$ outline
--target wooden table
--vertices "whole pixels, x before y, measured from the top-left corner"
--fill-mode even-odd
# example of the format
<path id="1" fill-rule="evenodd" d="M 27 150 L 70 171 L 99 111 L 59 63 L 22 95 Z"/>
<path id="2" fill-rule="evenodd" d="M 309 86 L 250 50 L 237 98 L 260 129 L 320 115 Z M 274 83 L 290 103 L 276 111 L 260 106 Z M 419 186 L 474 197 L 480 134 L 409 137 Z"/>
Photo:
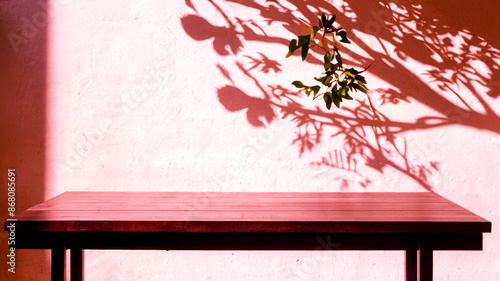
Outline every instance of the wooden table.
<path id="1" fill-rule="evenodd" d="M 403 193 L 243 193 L 151 192 L 66 192 L 21 213 L 16 217 L 16 248 L 33 249 L 51 249 L 51 280 L 64 280 L 65 249 L 70 249 L 70 269 L 71 280 L 83 280 L 84 267 L 83 260 L 84 249 L 131 249 L 146 250 L 150 249 L 181 250 L 402 250 L 406 251 L 405 270 L 406 280 L 432 280 L 433 262 L 433 250 L 482 250 L 482 233 L 492 231 L 490 222 L 432 192 Z M 13 221 L 5 221 L 4 229 L 8 225 Z"/>

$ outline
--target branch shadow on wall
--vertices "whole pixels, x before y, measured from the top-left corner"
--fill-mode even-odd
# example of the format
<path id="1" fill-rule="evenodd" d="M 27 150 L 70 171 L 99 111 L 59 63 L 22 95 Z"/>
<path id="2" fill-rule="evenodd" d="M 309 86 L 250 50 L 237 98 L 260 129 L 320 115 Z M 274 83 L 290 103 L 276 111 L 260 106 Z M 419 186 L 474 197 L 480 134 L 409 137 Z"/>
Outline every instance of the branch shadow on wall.
<path id="1" fill-rule="evenodd" d="M 259 128 L 276 119 L 275 111 L 280 111 L 284 118 L 289 118 L 297 123 L 297 132 L 293 144 L 298 145 L 300 154 L 312 150 L 323 141 L 341 140 L 342 144 L 312 164 L 359 173 L 357 166 L 363 164 L 381 173 L 389 167 L 412 179 L 425 188 L 431 190 L 430 176 L 439 170 L 439 163 L 435 161 L 420 163 L 413 161 L 419 152 L 412 151 L 403 133 L 411 131 L 424 130 L 454 125 L 458 125 L 500 133 L 500 119 L 493 106 L 500 94 L 500 40 L 491 26 L 497 26 L 499 21 L 494 13 L 500 8 L 500 4 L 489 1 L 473 6 L 474 11 L 463 8 L 470 5 L 464 0 L 446 3 L 427 1 L 392 1 L 372 2 L 346 1 L 338 8 L 326 1 L 268 1 L 264 2 L 227 0 L 229 1 L 209 1 L 226 22 L 226 26 L 217 26 L 203 18 L 203 14 L 190 5 L 193 13 L 183 17 L 181 22 L 185 32 L 195 40 L 213 40 L 213 48 L 220 56 L 233 56 L 244 51 L 246 41 L 257 41 L 279 45 L 285 48 L 291 38 L 283 38 L 268 35 L 265 30 L 271 23 L 278 23 L 293 34 L 303 34 L 302 21 L 297 15 L 297 11 L 310 22 L 315 23 L 321 11 L 337 15 L 337 19 L 348 32 L 353 43 L 361 48 L 364 52 L 356 53 L 345 50 L 350 58 L 346 60 L 349 65 L 361 68 L 373 63 L 368 76 L 376 77 L 391 86 L 387 88 L 374 89 L 368 98 L 359 100 L 357 105 L 327 112 L 318 107 L 311 109 L 297 102 L 298 96 L 303 94 L 278 85 L 268 85 L 256 78 L 258 72 L 278 72 L 282 70 L 278 62 L 269 58 L 263 53 L 248 55 L 245 63 L 234 59 L 238 70 L 253 81 L 262 95 L 255 98 L 236 86 L 225 66 L 217 64 L 217 69 L 231 82 L 217 90 L 219 101 L 230 112 L 246 110 L 248 123 Z M 386 105 L 410 106 L 410 103 L 418 103 L 436 114 L 419 116 L 410 121 L 398 121 L 390 118 L 380 110 Z M 237 5 L 259 11 L 261 20 L 233 18 L 227 9 L 222 8 L 226 5 Z M 368 44 L 357 37 L 360 32 L 374 36 L 376 44 Z M 409 61 L 425 66 L 420 74 L 404 64 Z M 318 54 L 307 58 L 308 63 L 321 63 Z M 361 176 L 364 187 L 371 179 Z"/>

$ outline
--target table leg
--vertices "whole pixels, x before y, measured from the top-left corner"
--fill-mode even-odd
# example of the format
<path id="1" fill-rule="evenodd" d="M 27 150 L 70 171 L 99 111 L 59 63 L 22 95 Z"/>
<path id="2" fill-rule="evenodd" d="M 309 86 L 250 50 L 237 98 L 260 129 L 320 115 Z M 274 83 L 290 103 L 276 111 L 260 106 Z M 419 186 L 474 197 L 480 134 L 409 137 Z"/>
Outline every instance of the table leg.
<path id="1" fill-rule="evenodd" d="M 418 250 L 407 250 L 405 254 L 405 281 L 433 281 L 433 251 L 427 238 L 422 238 Z"/>
<path id="2" fill-rule="evenodd" d="M 418 261 L 417 270 L 419 274 L 419 278 L 416 280 L 421 281 L 432 281 L 433 279 L 433 253 L 432 249 L 421 244 L 420 248 L 418 252 Z"/>
<path id="3" fill-rule="evenodd" d="M 405 255 L 405 281 L 417 281 L 417 269 L 418 259 L 417 261 L 418 254 L 416 250 L 406 250 Z"/>
<path id="4" fill-rule="evenodd" d="M 84 250 L 82 249 L 71 249 L 70 252 L 70 275 L 71 281 L 83 281 L 84 279 Z"/>
<path id="5" fill-rule="evenodd" d="M 62 246 L 55 247 L 51 249 L 51 281 L 64 281 L 65 275 L 65 254 L 66 250 L 63 244 Z"/>

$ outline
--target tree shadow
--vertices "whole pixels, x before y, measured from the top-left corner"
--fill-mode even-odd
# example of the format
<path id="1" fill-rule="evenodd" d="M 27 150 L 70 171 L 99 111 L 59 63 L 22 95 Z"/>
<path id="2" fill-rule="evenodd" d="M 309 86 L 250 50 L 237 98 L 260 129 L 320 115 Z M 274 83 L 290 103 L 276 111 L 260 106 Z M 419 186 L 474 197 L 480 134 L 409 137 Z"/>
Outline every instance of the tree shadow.
<path id="1" fill-rule="evenodd" d="M 246 110 L 247 119 L 250 124 L 256 127 L 264 127 L 265 125 L 262 119 L 263 119 L 269 123 L 275 119 L 275 114 L 269 103 L 259 98 L 252 97 L 248 95 L 240 89 L 231 85 L 225 85 L 225 86 L 217 90 L 219 101 L 229 111 L 233 112 L 242 110 Z"/>
<path id="2" fill-rule="evenodd" d="M 223 65 L 218 65 L 219 70 L 232 83 L 218 90 L 220 103 L 229 111 L 247 109 L 247 118 L 250 124 L 257 127 L 265 125 L 263 121 L 271 122 L 274 118 L 273 109 L 282 113 L 283 117 L 295 121 L 297 125 L 296 137 L 291 143 L 299 147 L 299 156 L 326 141 L 336 141 L 337 147 L 311 164 L 349 171 L 362 177 L 361 185 L 365 186 L 371 181 L 359 173 L 359 166 L 364 165 L 380 173 L 389 167 L 410 178 L 426 189 L 433 189 L 429 178 L 440 169 L 437 161 L 420 162 L 413 160 L 418 152 L 412 151 L 403 133 L 411 131 L 432 129 L 447 126 L 458 125 L 500 133 L 499 118 L 493 106 L 500 93 L 500 41 L 491 26 L 497 26 L 499 21 L 495 14 L 500 5 L 491 1 L 473 6 L 474 11 L 464 8 L 471 5 L 464 0 L 447 3 L 424 1 L 384 1 L 378 2 L 344 1 L 338 8 L 326 1 L 319 0 L 305 1 L 269 1 L 261 2 L 228 0 L 224 1 L 209 1 L 228 23 L 225 27 L 215 26 L 203 19 L 203 13 L 190 6 L 197 13 L 183 17 L 181 21 L 187 34 L 196 40 L 214 39 L 214 50 L 221 56 L 244 52 L 245 42 L 254 40 L 286 47 L 293 36 L 283 38 L 267 35 L 266 28 L 273 23 L 279 23 L 287 30 L 297 34 L 305 33 L 301 27 L 304 22 L 316 23 L 321 12 L 337 15 L 337 19 L 347 31 L 352 44 L 361 48 L 360 52 L 343 50 L 346 55 L 345 62 L 352 66 L 363 68 L 373 62 L 367 76 L 380 79 L 390 87 L 374 89 L 368 96 L 338 110 L 326 112 L 319 108 L 308 108 L 297 101 L 301 94 L 278 85 L 266 85 L 255 77 L 255 72 L 282 72 L 280 64 L 261 53 L 244 56 L 247 61 L 242 61 L 235 56 L 234 63 L 239 71 L 254 81 L 255 85 L 262 93 L 261 97 L 250 97 L 231 80 L 231 75 Z M 434 113 L 422 114 L 409 121 L 392 118 L 383 113 L 384 106 L 410 106 L 414 102 Z M 261 19 L 243 19 L 231 16 L 229 6 L 236 5 L 259 11 Z M 320 54 L 308 56 L 308 63 L 321 63 Z M 193 30 L 204 30 L 205 37 L 197 35 Z M 372 41 L 360 40 L 373 35 Z"/>

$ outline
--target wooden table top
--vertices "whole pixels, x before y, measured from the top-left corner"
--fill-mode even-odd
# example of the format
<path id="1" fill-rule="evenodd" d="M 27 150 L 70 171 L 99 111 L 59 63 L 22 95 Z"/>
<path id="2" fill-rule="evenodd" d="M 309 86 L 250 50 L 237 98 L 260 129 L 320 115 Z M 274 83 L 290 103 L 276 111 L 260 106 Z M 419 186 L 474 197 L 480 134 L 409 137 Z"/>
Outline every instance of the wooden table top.
<path id="1" fill-rule="evenodd" d="M 16 231 L 45 232 L 57 231 L 70 232 L 276 232 L 385 233 L 468 233 L 491 232 L 491 222 L 432 192 L 341 192 L 337 193 L 319 192 L 66 192 L 47 201 L 37 205 L 17 215 Z"/>

